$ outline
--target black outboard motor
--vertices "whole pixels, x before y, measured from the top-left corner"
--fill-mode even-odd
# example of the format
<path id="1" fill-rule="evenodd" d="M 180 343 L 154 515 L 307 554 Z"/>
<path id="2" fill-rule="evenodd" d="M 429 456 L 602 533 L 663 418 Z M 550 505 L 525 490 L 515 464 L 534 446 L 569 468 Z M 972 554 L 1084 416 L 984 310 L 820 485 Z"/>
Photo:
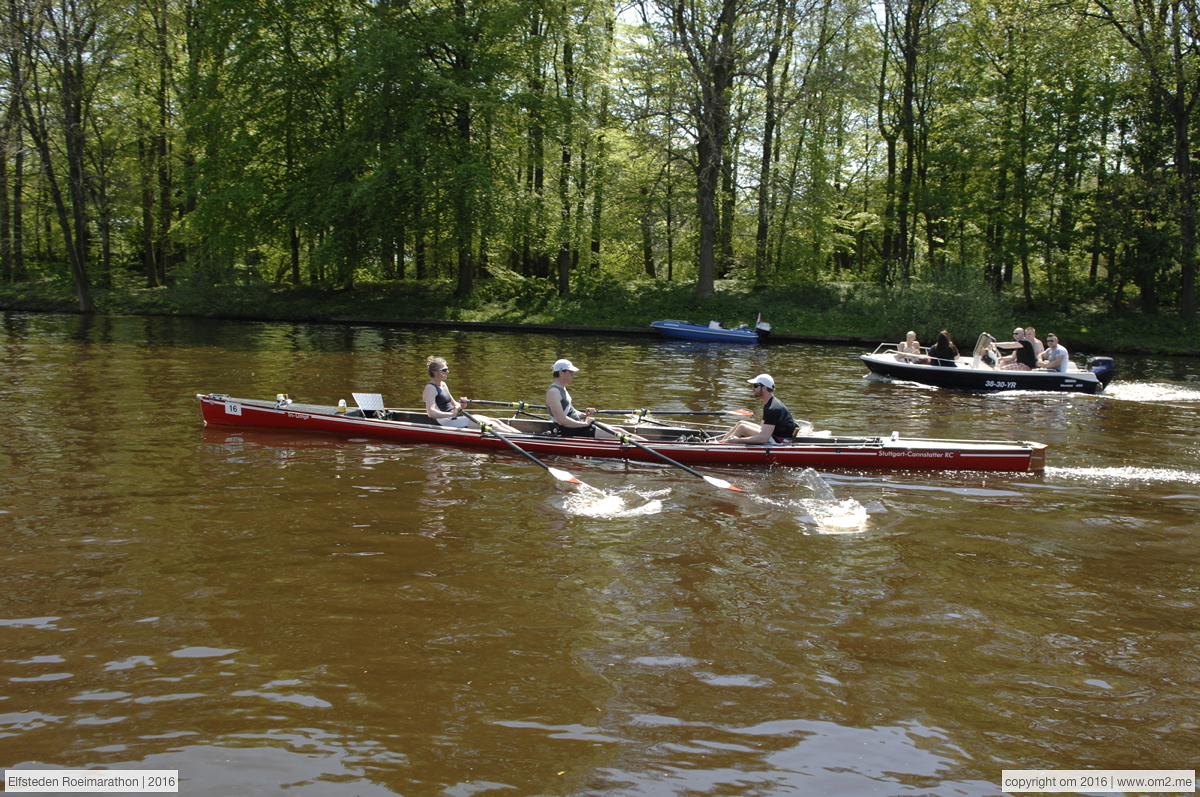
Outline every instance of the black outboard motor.
<path id="1" fill-rule="evenodd" d="M 1099 382 L 1103 387 L 1107 387 L 1110 382 L 1115 376 L 1115 362 L 1111 357 L 1099 356 L 1087 358 L 1086 370 L 1095 373 Z"/>

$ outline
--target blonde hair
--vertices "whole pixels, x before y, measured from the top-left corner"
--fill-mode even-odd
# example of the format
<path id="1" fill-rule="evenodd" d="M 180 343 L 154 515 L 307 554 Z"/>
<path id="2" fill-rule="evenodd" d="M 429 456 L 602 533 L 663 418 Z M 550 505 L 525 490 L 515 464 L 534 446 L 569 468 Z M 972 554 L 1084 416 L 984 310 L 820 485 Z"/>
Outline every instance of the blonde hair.
<path id="1" fill-rule="evenodd" d="M 432 377 L 435 372 L 447 367 L 447 364 L 444 358 L 436 356 L 429 356 L 426 361 L 428 373 Z"/>

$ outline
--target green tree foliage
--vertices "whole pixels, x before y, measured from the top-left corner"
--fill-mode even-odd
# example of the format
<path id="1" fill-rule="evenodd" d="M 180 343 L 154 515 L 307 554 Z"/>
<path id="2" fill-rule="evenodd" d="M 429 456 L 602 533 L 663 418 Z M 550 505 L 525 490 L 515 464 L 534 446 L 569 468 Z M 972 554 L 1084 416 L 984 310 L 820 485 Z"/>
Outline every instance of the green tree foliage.
<path id="1" fill-rule="evenodd" d="M 365 280 L 451 281 L 460 296 L 508 275 L 548 282 L 561 297 L 585 279 L 688 281 L 704 297 L 725 277 L 760 286 L 860 282 L 902 292 L 925 287 L 974 298 L 976 288 L 1016 298 L 1028 308 L 1069 312 L 1082 303 L 1143 312 L 1195 313 L 1196 204 L 1191 165 L 1200 74 L 1195 1 L 1075 0 L 1075 5 L 1034 0 L 891 0 L 870 4 L 846 0 L 650 0 L 624 7 L 593 0 L 286 0 L 262 5 L 226 0 L 3 0 L 2 159 L 0 166 L 0 276 L 50 278 L 72 283 L 86 312 L 90 285 L 123 268 L 141 273 L 150 287 L 181 278 L 205 285 L 304 283 L 343 290 Z"/>

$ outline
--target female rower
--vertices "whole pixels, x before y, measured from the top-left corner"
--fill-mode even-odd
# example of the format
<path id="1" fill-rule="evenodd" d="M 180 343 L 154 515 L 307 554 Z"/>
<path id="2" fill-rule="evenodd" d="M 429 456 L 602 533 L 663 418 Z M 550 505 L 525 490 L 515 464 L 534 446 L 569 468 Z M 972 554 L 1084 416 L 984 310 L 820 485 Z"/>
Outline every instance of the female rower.
<path id="1" fill-rule="evenodd" d="M 453 398 L 446 383 L 446 377 L 450 370 L 444 358 L 431 356 L 426 360 L 430 381 L 424 386 L 423 397 L 427 415 L 441 426 L 478 429 L 477 423 L 461 415 L 461 403 Z M 474 414 L 474 418 L 491 425 L 496 431 L 512 434 L 520 434 L 519 430 L 501 421 L 482 415 Z M 469 400 L 464 397 L 460 401 L 464 403 Z"/>

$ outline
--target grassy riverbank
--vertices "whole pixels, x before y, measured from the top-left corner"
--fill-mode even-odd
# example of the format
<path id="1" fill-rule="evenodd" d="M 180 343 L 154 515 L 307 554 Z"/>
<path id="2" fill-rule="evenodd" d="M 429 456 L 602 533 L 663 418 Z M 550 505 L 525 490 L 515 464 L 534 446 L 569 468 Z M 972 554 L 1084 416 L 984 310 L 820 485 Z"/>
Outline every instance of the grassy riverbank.
<path id="1" fill-rule="evenodd" d="M 654 320 L 671 318 L 702 323 L 718 318 L 728 326 L 753 322 L 760 311 L 779 335 L 899 341 L 908 329 L 916 330 L 922 342 L 932 343 L 938 329 L 948 328 L 962 346 L 971 346 L 978 332 L 988 330 L 1002 340 L 1016 323 L 1037 325 L 1041 337 L 1056 331 L 1069 348 L 1085 353 L 1130 353 L 1200 355 L 1200 323 L 1185 324 L 1173 315 L 1114 314 L 1102 309 L 1072 308 L 1070 312 L 1028 312 L 1017 309 L 1007 298 L 977 287 L 917 286 L 904 290 L 885 290 L 875 285 L 839 284 L 792 286 L 753 290 L 737 283 L 720 283 L 716 297 L 697 298 L 690 283 L 600 281 L 584 284 L 560 298 L 553 284 L 512 275 L 485 280 L 469 298 L 454 297 L 451 281 L 364 284 L 349 290 L 329 290 L 309 286 L 229 285 L 206 287 L 183 284 L 174 287 L 145 289 L 137 276 L 122 276 L 115 287 L 93 289 L 98 314 L 183 316 L 272 321 L 328 322 L 338 317 L 407 321 L 476 321 L 598 327 L 644 327 Z M 72 286 L 60 282 L 44 281 L 0 285 L 0 310 L 70 313 L 78 312 Z"/>

